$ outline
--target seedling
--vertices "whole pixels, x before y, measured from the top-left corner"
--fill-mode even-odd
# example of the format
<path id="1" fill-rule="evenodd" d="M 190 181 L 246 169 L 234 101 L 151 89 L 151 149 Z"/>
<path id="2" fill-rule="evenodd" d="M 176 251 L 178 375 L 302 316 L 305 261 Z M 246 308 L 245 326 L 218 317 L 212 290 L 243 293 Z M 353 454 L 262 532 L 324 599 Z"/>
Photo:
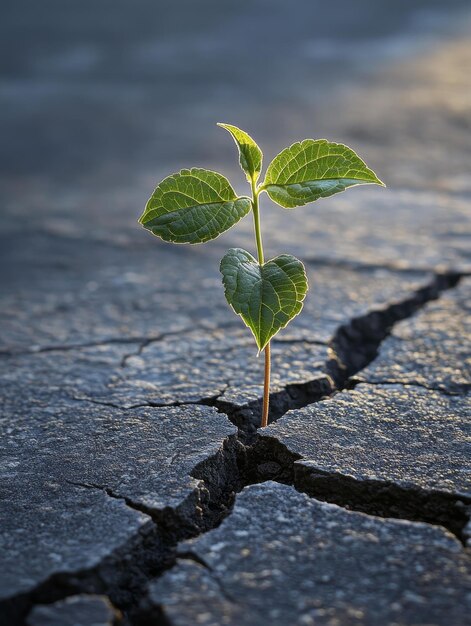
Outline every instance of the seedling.
<path id="1" fill-rule="evenodd" d="M 292 209 L 343 191 L 349 187 L 362 184 L 383 184 L 354 151 L 347 146 L 322 139 L 318 140 L 307 139 L 282 150 L 268 166 L 263 183 L 257 184 L 262 168 L 262 151 L 247 133 L 232 125 L 218 124 L 231 134 L 238 148 L 240 164 L 250 186 L 251 197 L 237 196 L 228 180 L 217 172 L 199 168 L 185 169 L 164 179 L 153 192 L 139 221 L 146 229 L 167 242 L 197 244 L 212 240 L 230 228 L 251 211 L 253 215 L 257 258 L 241 248 L 230 249 L 222 259 L 220 266 L 227 302 L 253 333 L 259 352 L 263 351 L 265 356 L 263 405 L 261 425 L 266 426 L 268 422 L 270 377 L 270 340 L 301 311 L 308 288 L 308 283 L 303 262 L 286 253 L 265 262 L 260 221 L 259 197 L 264 191 L 277 204 L 286 209 Z"/>

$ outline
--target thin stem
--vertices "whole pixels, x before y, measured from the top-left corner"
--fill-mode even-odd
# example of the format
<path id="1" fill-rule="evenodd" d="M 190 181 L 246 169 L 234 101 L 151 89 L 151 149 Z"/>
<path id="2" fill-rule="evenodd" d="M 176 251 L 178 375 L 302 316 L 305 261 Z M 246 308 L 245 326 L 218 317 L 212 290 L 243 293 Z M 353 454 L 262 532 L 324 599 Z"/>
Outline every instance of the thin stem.
<path id="1" fill-rule="evenodd" d="M 262 265 L 264 264 L 264 257 L 262 241 L 260 223 L 259 202 L 258 197 L 258 193 L 255 186 L 255 182 L 252 182 L 252 203 L 254 219 L 255 234 L 258 256 L 259 264 Z"/>
<path id="2" fill-rule="evenodd" d="M 264 350 L 265 363 L 264 370 L 264 386 L 263 405 L 261 422 L 261 426 L 264 427 L 268 425 L 269 404 L 270 382 L 271 365 L 270 348 L 270 343 L 269 341 Z M 264 265 L 264 256 L 261 232 L 260 223 L 259 201 L 258 197 L 260 192 L 256 188 L 256 184 L 254 180 L 252 180 L 252 203 L 254 219 L 254 225 L 259 264 Z"/>
<path id="3" fill-rule="evenodd" d="M 270 341 L 266 346 L 264 350 L 265 359 L 264 378 L 264 386 L 263 407 L 262 412 L 261 427 L 264 427 L 268 425 L 269 404 L 270 382 L 271 359 L 270 352 Z"/>

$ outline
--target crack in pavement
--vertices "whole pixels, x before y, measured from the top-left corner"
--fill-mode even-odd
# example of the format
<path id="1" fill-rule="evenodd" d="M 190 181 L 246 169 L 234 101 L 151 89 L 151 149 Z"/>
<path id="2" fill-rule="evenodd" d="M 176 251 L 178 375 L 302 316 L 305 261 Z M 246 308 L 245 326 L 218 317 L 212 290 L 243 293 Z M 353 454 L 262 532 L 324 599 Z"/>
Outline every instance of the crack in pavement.
<path id="1" fill-rule="evenodd" d="M 105 593 L 125 615 L 128 624 L 144 624 L 146 619 L 145 596 L 148 582 L 174 565 L 182 556 L 178 554 L 178 545 L 183 541 L 200 535 L 218 526 L 231 512 L 236 494 L 248 485 L 273 480 L 290 485 L 312 497 L 381 517 L 393 517 L 445 526 L 463 542 L 465 526 L 469 519 L 471 502 L 439 492 L 429 492 L 382 481 L 359 481 L 347 475 L 320 472 L 291 452 L 277 439 L 257 434 L 253 419 L 259 409 L 260 401 L 241 407 L 225 402 L 219 395 L 194 402 L 174 404 L 207 404 L 215 407 L 239 427 L 239 433 L 226 438 L 219 452 L 198 464 L 190 474 L 201 482 L 191 495 L 174 509 L 157 510 L 132 501 L 106 486 L 77 481 L 68 483 L 79 488 L 100 489 L 110 497 L 124 501 L 126 505 L 151 517 L 149 528 L 88 571 L 55 574 L 28 593 L 10 599 L 2 608 L 17 616 L 16 623 L 22 624 L 31 606 L 58 600 L 78 592 Z M 355 375 L 375 358 L 382 341 L 387 337 L 395 323 L 412 315 L 429 301 L 438 298 L 441 292 L 457 285 L 461 275 L 451 272 L 436 275 L 430 283 L 414 292 L 408 298 L 351 320 L 338 329 L 330 344 L 331 354 L 325 378 L 287 386 L 282 391 L 271 395 L 272 407 L 271 420 L 277 420 L 290 409 L 306 406 L 347 388 Z"/>
<path id="2" fill-rule="evenodd" d="M 212 396 L 205 397 L 192 401 L 175 401 L 158 403 L 160 402 L 147 401 L 133 405 L 125 406 L 103 400 L 97 400 L 86 396 L 84 397 L 69 395 L 70 399 L 79 402 L 87 402 L 98 405 L 111 407 L 123 411 L 130 411 L 139 408 L 160 408 L 171 407 L 194 406 L 196 405 L 216 407 L 219 399 L 229 387 L 229 383 L 226 383 L 226 385 L 222 391 Z"/>
<path id="3" fill-rule="evenodd" d="M 111 498 L 124 502 L 129 508 L 145 514 L 152 518 L 152 509 L 132 500 L 131 498 L 118 494 L 110 488 L 105 485 L 100 485 L 93 483 L 74 481 L 66 479 L 65 482 L 71 485 L 88 489 L 93 489 L 101 491 Z"/>
<path id="4" fill-rule="evenodd" d="M 2 624 L 23 625 L 32 606 L 50 603 L 78 593 L 97 593 L 109 596 L 113 604 L 126 613 L 136 608 L 150 579 L 161 574 L 175 562 L 177 545 L 182 541 L 196 536 L 218 525 L 231 509 L 235 493 L 242 489 L 236 456 L 241 453 L 241 446 L 235 435 L 230 435 L 223 443 L 219 451 L 199 463 L 191 472 L 191 476 L 199 481 L 193 491 L 175 507 L 167 507 L 160 509 L 149 507 L 123 496 L 106 485 L 100 485 L 88 482 L 68 480 L 64 481 L 73 487 L 103 491 L 107 496 L 124 502 L 126 506 L 145 514 L 149 517 L 149 523 L 112 554 L 102 559 L 98 565 L 82 571 L 55 573 L 31 590 L 0 602 L 0 616 Z"/>
<path id="5" fill-rule="evenodd" d="M 383 380 L 376 380 L 372 381 L 359 379 L 352 377 L 348 383 L 346 389 L 351 390 L 355 389 L 359 384 L 377 386 L 390 386 L 413 387 L 418 387 L 430 391 L 434 391 L 450 397 L 457 396 L 466 396 L 471 390 L 471 383 L 466 385 L 460 385 L 460 390 L 453 391 L 445 389 L 441 386 L 428 385 L 418 381 L 412 381 L 390 380 L 387 379 Z"/>
<path id="6" fill-rule="evenodd" d="M 212 579 L 218 587 L 223 597 L 227 600 L 232 604 L 236 604 L 236 601 L 227 591 L 219 577 L 215 573 L 213 568 L 209 566 L 203 558 L 190 550 L 186 550 L 182 552 L 177 552 L 177 560 L 190 560 L 207 570 Z"/>
<path id="7" fill-rule="evenodd" d="M 305 460 L 299 455 L 292 452 L 275 437 L 264 435 L 254 445 L 250 454 L 260 462 L 254 469 L 256 476 L 252 478 L 252 483 L 272 480 L 290 485 L 311 497 L 352 510 L 383 518 L 393 518 L 425 523 L 445 527 L 456 536 L 463 546 L 466 546 L 467 536 L 466 527 L 471 515 L 471 499 L 461 494 L 454 495 L 438 490 L 428 490 L 420 487 L 382 479 L 358 478 L 339 472 L 322 470 L 315 466 L 315 462 Z"/>
<path id="8" fill-rule="evenodd" d="M 138 344 L 143 341 L 147 340 L 147 338 L 137 337 L 112 337 L 112 338 L 75 344 L 36 346 L 26 350 L 4 349 L 0 349 L 0 357 L 14 357 L 19 356 L 40 354 L 50 352 L 65 352 L 84 349 L 84 348 L 105 346 L 109 345 L 132 344 Z M 159 340 L 161 336 L 155 336 L 155 340 Z"/>
<path id="9" fill-rule="evenodd" d="M 393 327 L 396 323 L 409 318 L 429 302 L 438 298 L 442 292 L 457 286 L 463 275 L 456 272 L 436 273 L 428 284 L 419 288 L 406 298 L 352 319 L 339 327 L 329 343 L 329 358 L 325 365 L 325 375 L 303 383 L 290 383 L 281 390 L 270 394 L 270 406 L 269 423 L 275 422 L 290 410 L 302 408 L 329 397 L 349 387 L 352 377 L 366 367 L 376 358 L 381 344 L 390 334 Z M 247 442 L 258 428 L 263 397 L 244 405 L 238 405 L 224 401 L 223 392 L 220 399 L 216 399 L 212 405 L 227 416 L 238 427 Z"/>
<path id="10" fill-rule="evenodd" d="M 112 337 L 105 339 L 80 343 L 62 344 L 55 344 L 40 346 L 34 346 L 29 349 L 24 349 L 4 348 L 0 349 L 0 356 L 5 358 L 29 355 L 41 354 L 51 352 L 66 352 L 84 349 L 94 347 L 104 347 L 110 345 L 120 345 L 137 344 L 137 350 L 123 356 L 120 363 L 121 367 L 125 367 L 128 359 L 134 356 L 139 356 L 144 348 L 153 343 L 161 341 L 170 337 L 182 335 L 198 330 L 205 331 L 209 328 L 203 325 L 194 325 L 177 330 L 165 332 L 149 336 Z M 230 328 L 235 326 L 236 322 L 227 322 L 229 323 L 219 325 L 218 329 Z"/>

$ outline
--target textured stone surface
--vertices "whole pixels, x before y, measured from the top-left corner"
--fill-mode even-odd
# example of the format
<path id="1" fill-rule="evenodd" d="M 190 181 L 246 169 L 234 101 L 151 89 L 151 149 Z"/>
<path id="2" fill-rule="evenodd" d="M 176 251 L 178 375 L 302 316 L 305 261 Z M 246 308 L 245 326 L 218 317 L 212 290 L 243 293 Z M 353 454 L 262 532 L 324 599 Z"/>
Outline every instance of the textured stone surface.
<path id="1" fill-rule="evenodd" d="M 345 391 L 327 400 L 288 413 L 277 422 L 264 430 L 262 436 L 275 438 L 303 460 L 297 463 L 307 466 L 313 473 L 344 475 L 359 481 L 372 480 L 427 491 L 441 491 L 451 495 L 471 497 L 471 481 L 468 470 L 471 405 L 471 397 L 450 396 L 418 387 L 404 387 L 400 385 L 376 385 L 360 384 L 352 391 Z"/>
<path id="2" fill-rule="evenodd" d="M 357 376 L 360 380 L 377 383 L 386 382 L 409 384 L 416 384 L 450 393 L 461 393 L 471 390 L 471 352 L 468 339 L 471 335 L 471 279 L 465 278 L 457 288 L 445 294 L 437 301 L 431 302 L 415 316 L 396 325 L 390 337 L 382 344 L 379 357 Z"/>
<path id="3" fill-rule="evenodd" d="M 303 311 L 278 336 L 281 341 L 290 339 L 329 342 L 340 325 L 348 323 L 354 318 L 362 316 L 371 311 L 380 310 L 390 304 L 410 297 L 411 293 L 434 280 L 431 272 L 411 272 L 403 273 L 379 267 L 362 267 L 360 263 L 345 263 L 333 261 L 332 265 L 320 263 L 311 263 L 306 259 L 306 266 L 310 289 L 304 303 Z M 309 259 L 308 253 L 303 250 L 302 257 Z M 306 243 L 305 250 L 311 245 Z"/>
<path id="4" fill-rule="evenodd" d="M 249 329 L 228 332 L 218 331 L 211 333 L 191 332 L 182 337 L 165 339 L 148 345 L 137 355 L 126 360 L 125 366 L 112 373 L 106 387 L 97 388 L 94 395 L 89 394 L 94 388 L 81 393 L 86 397 L 91 397 L 95 400 L 114 403 L 124 407 L 147 402 L 157 403 L 192 402 L 216 396 L 225 401 L 243 405 L 258 399 L 263 394 L 263 357 L 257 357 L 256 345 Z M 273 392 L 282 389 L 286 384 L 306 381 L 323 375 L 328 354 L 327 345 L 286 344 L 274 344 L 273 355 Z"/>
<path id="5" fill-rule="evenodd" d="M 418 189 L 411 191 L 395 187 L 390 189 L 359 188 L 334 200 L 327 206 L 328 200 L 320 202 L 315 209 L 309 206 L 289 212 L 289 215 L 274 213 L 271 207 L 266 206 L 266 225 L 270 247 L 276 250 L 288 248 L 293 254 L 306 255 L 305 237 L 308 242 L 309 258 L 336 261 L 362 262 L 373 266 L 382 265 L 425 270 L 438 267 L 466 272 L 471 270 L 469 255 L 471 236 L 471 227 L 468 206 L 470 197 L 466 194 L 438 194 Z M 250 236 L 248 232 L 243 241 L 248 243 Z M 360 152 L 360 147 L 355 143 L 350 143 Z"/>
<path id="6" fill-rule="evenodd" d="M 133 342 L 132 335 L 128 341 L 71 349 L 45 351 L 33 356 L 20 354 L 4 361 L 5 381 L 9 381 L 19 389 L 26 383 L 40 395 L 46 387 L 75 398 L 89 399 L 126 408 L 144 404 L 170 404 L 176 402 L 193 402 L 218 396 L 220 400 L 244 406 L 262 396 L 263 358 L 258 358 L 254 341 L 250 332 L 235 318 L 236 327 L 225 330 L 177 332 L 161 339 Z M 326 344 L 338 327 L 349 322 L 349 315 L 364 314 L 370 310 L 382 310 L 396 293 L 398 301 L 423 284 L 413 276 L 406 280 L 396 273 L 381 270 L 356 274 L 349 270 L 327 269 L 316 273 L 312 300 L 287 332 L 274 341 L 272 351 L 272 391 L 276 392 L 291 384 L 301 384 L 326 377 L 326 364 L 331 355 Z M 335 297 L 328 304 L 327 293 L 334 293 Z"/>
<path id="7" fill-rule="evenodd" d="M 90 595 L 79 595 L 69 597 L 64 600 L 48 605 L 38 606 L 33 609 L 27 620 L 28 626 L 112 626 L 119 623 L 120 615 L 111 605 L 106 597 Z"/>
<path id="8" fill-rule="evenodd" d="M 205 255 L 202 248 L 190 249 L 182 246 L 173 251 L 169 246 L 160 246 L 150 238 L 138 247 L 73 239 L 65 236 L 59 237 L 22 233 L 20 248 L 7 232 L 2 240 L 2 257 L 11 269 L 2 279 L 0 351 L 24 351 L 50 347 L 158 337 L 163 334 L 172 333 L 196 327 L 216 327 L 235 322 L 225 304 L 218 269 L 218 256 Z"/>
<path id="9" fill-rule="evenodd" d="M 206 398 L 218 397 L 224 401 L 244 405 L 257 399 L 263 394 L 263 357 L 257 357 L 256 345 L 247 328 L 238 330 L 207 332 L 196 331 L 169 337 L 152 342 L 144 347 L 139 343 L 109 344 L 69 350 L 60 350 L 11 356 L 0 361 L 0 371 L 3 375 L 4 392 L 0 404 L 6 410 L 16 411 L 25 400 L 24 389 L 27 384 L 27 402 L 37 402 L 42 396 L 91 401 L 121 408 L 130 408 L 146 405 L 166 405 L 174 403 L 194 403 Z M 298 343 L 288 344 L 280 342 L 273 345 L 273 371 L 272 392 L 281 391 L 289 383 L 302 383 L 317 378 L 325 377 L 325 364 L 328 358 L 328 349 L 326 345 Z"/>
<path id="10" fill-rule="evenodd" d="M 167 333 L 152 339 L 151 329 L 138 327 L 143 336 L 132 333 L 110 339 L 100 324 L 106 325 L 100 308 L 89 307 L 86 314 L 98 318 L 92 334 L 85 334 L 84 348 L 67 342 L 62 346 L 55 343 L 35 354 L 15 354 L 2 360 L 0 367 L 4 372 L 4 380 L 19 389 L 27 382 L 31 392 L 41 395 L 46 388 L 74 398 L 86 398 L 127 408 L 148 403 L 169 404 L 176 402 L 193 402 L 218 395 L 221 400 L 243 406 L 261 397 L 263 380 L 263 358 L 258 358 L 255 343 L 249 330 L 228 310 L 219 318 L 216 306 L 214 323 L 231 324 L 226 330 L 201 330 L 178 332 L 171 321 Z M 392 301 L 400 301 L 431 280 L 431 276 L 424 274 L 403 275 L 386 270 L 356 272 L 347 268 L 320 268 L 310 270 L 312 297 L 308 298 L 305 308 L 289 329 L 281 333 L 273 343 L 272 356 L 273 362 L 272 391 L 276 392 L 291 384 L 301 384 L 326 376 L 326 363 L 330 356 L 327 345 L 338 327 L 349 322 L 352 317 L 365 314 L 371 310 L 381 310 Z M 156 299 L 153 304 L 156 317 L 166 319 L 167 312 L 160 308 L 161 299 Z M 43 319 L 55 326 L 56 321 L 43 312 L 38 318 L 34 309 L 30 313 L 33 320 Z M 65 327 L 71 323 L 67 313 L 62 313 L 61 324 Z M 218 282 L 218 297 L 223 297 L 222 288 Z M 194 304 L 187 303 L 189 314 L 194 310 Z"/>
<path id="11" fill-rule="evenodd" d="M 444 530 L 423 524 L 380 519 L 348 511 L 307 497 L 284 485 L 266 483 L 246 488 L 238 497 L 233 513 L 219 528 L 183 546 L 197 560 L 183 560 L 150 587 L 150 600 L 161 607 L 171 626 L 183 626 L 195 622 L 209 626 L 231 625 L 252 626 L 269 623 L 277 626 L 323 624 L 422 624 L 439 625 L 464 623 L 471 608 L 471 575 L 470 562 L 459 543 Z"/>
<path id="12" fill-rule="evenodd" d="M 126 505 L 125 499 L 138 506 L 156 510 L 180 507 L 182 516 L 190 515 L 200 497 L 201 481 L 190 476 L 195 466 L 220 450 L 224 439 L 235 432 L 235 428 L 212 408 L 194 407 L 159 409 L 138 409 L 126 412 L 87 403 L 45 399 L 42 407 L 39 402 L 16 414 L 12 422 L 10 412 L 2 418 L 1 455 L 2 500 L 0 528 L 1 591 L 3 599 L 30 590 L 54 573 L 78 571 L 92 567 L 134 537 L 150 518 Z M 113 497 L 103 492 L 104 488 L 109 489 Z"/>
<path id="13" fill-rule="evenodd" d="M 55 573 L 69 574 L 92 568 L 125 544 L 149 523 L 150 517 L 127 507 L 124 501 L 112 499 L 99 489 L 95 491 L 69 485 L 56 475 L 41 476 L 39 464 L 32 459 L 23 477 L 18 475 L 19 466 L 17 458 L 5 457 L 2 450 L 2 500 L 0 545 L 1 543 L 1 602 L 29 592 Z"/>
<path id="14" fill-rule="evenodd" d="M 157 181 L 173 171 L 196 164 L 227 174 L 238 192 L 248 193 L 233 145 L 214 122 L 234 122 L 252 133 L 264 148 L 265 164 L 282 148 L 301 137 L 318 136 L 349 143 L 388 184 L 389 190 L 362 188 L 289 212 L 261 199 L 264 245 L 267 258 L 283 252 L 296 254 L 306 262 L 311 288 L 302 313 L 273 343 L 273 392 L 325 377 L 326 345 L 339 326 L 407 297 L 432 279 L 434 269 L 470 270 L 469 78 L 465 68 L 470 64 L 468 0 L 299 4 L 302 21 L 284 0 L 221 4 L 140 0 L 134 7 L 123 0 L 83 1 L 66 7 L 62 0 L 10 2 L 0 23 L 0 571 L 5 595 L 27 594 L 49 579 L 47 594 L 43 589 L 24 601 L 42 604 L 84 589 L 70 580 L 121 549 L 128 577 L 122 589 L 102 590 L 100 579 L 86 591 L 112 593 L 114 603 L 127 610 L 141 592 L 144 567 L 128 548 L 149 534 L 150 517 L 135 508 L 177 507 L 181 516 L 201 515 L 205 529 L 216 522 L 231 493 L 200 503 L 206 487 L 190 476 L 193 466 L 221 449 L 221 442 L 234 431 L 223 414 L 197 406 L 156 408 L 147 405 L 196 402 L 208 397 L 243 405 L 260 396 L 263 360 L 256 358 L 251 336 L 225 304 L 218 267 L 222 253 L 235 244 L 254 250 L 252 221 L 245 218 L 236 228 L 204 247 L 165 246 L 137 227 L 136 218 Z M 444 523 L 459 535 L 465 513 L 455 528 L 446 510 L 467 489 L 462 420 L 470 410 L 467 399 L 390 386 L 363 387 L 301 412 L 300 421 L 289 415 L 269 430 L 280 435 L 280 444 L 271 436 L 263 453 L 283 451 L 286 475 L 292 473 L 298 486 L 315 489 L 307 476 L 321 475 L 320 467 L 334 476 L 324 497 L 353 491 L 352 484 L 369 483 L 352 504 L 375 510 L 368 492 L 372 484 L 362 477 L 377 476 L 374 497 L 386 482 L 406 490 L 377 513 Z M 375 364 L 411 383 L 410 360 L 423 385 L 465 391 L 465 301 L 451 294 L 399 328 Z M 188 561 L 198 592 L 205 577 L 214 602 L 229 610 L 223 589 L 210 572 Z M 422 513 L 438 488 L 445 499 L 438 515 Z M 287 517 L 303 515 L 299 499 L 285 496 Z M 270 475 L 270 462 L 275 458 L 254 459 L 258 478 Z M 461 588 L 455 577 L 444 578 L 442 597 Z M 216 482 L 231 482 L 218 465 L 210 477 Z M 347 606 L 339 622 L 362 621 Z M 360 344 L 346 357 L 358 364 L 364 356 Z M 440 560 L 427 546 L 417 558 Z M 412 597 L 403 606 L 407 618 L 418 599 Z M 280 409 L 287 410 L 293 389 L 287 389 Z M 198 596 L 186 623 L 195 624 Z M 116 568 L 107 564 L 107 581 L 115 580 Z M 344 576 L 344 557 L 331 566 Z M 445 355 L 438 348 L 444 341 L 449 349 Z M 298 453 L 308 460 L 291 463 Z"/>

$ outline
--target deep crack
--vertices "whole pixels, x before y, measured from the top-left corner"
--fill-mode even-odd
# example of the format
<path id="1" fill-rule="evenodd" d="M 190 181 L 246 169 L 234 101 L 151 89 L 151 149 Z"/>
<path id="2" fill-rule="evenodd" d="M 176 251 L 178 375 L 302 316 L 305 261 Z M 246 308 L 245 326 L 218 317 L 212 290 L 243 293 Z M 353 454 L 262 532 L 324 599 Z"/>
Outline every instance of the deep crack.
<path id="1" fill-rule="evenodd" d="M 199 487 L 193 490 L 188 497 L 175 508 L 153 509 L 122 495 L 107 486 L 76 480 L 67 483 L 79 488 L 101 490 L 110 497 L 122 501 L 129 507 L 149 516 L 150 521 L 125 544 L 103 559 L 95 567 L 71 573 L 56 573 L 30 591 L 0 602 L 0 620 L 2 624 L 23 625 L 32 605 L 50 603 L 78 593 L 106 594 L 115 606 L 123 612 L 127 620 L 131 620 L 145 591 L 148 581 L 162 573 L 174 564 L 176 559 L 176 549 L 179 543 L 216 527 L 229 513 L 232 508 L 236 492 L 243 488 L 239 467 L 241 463 L 238 457 L 244 454 L 243 447 L 233 434 L 225 440 L 220 450 L 197 465 L 191 473 L 192 477 L 201 480 Z"/>
<path id="2" fill-rule="evenodd" d="M 236 494 L 248 485 L 273 480 L 289 485 L 318 499 L 338 504 L 344 507 L 383 517 L 394 517 L 440 525 L 447 528 L 463 541 L 465 525 L 469 518 L 471 502 L 440 492 L 431 492 L 380 481 L 360 481 L 342 474 L 324 473 L 300 461 L 300 457 L 292 453 L 277 439 L 257 435 L 255 419 L 260 414 L 260 400 L 242 407 L 225 402 L 219 395 L 193 402 L 181 402 L 173 405 L 203 404 L 215 407 L 239 427 L 239 435 L 226 438 L 222 448 L 195 468 L 191 475 L 201 481 L 199 488 L 177 507 L 155 510 L 132 501 L 106 486 L 76 481 L 75 485 L 82 488 L 101 489 L 110 497 L 124 501 L 126 505 L 148 515 L 152 520 L 139 533 L 93 568 L 83 571 L 55 574 L 31 591 L 3 602 L 0 607 L 5 624 L 23 624 L 32 605 L 52 602 L 77 593 L 100 593 L 108 595 L 115 606 L 122 610 L 127 624 L 169 626 L 165 615 L 153 606 L 152 613 L 146 612 L 145 594 L 148 582 L 174 565 L 180 556 L 177 550 L 180 543 L 217 527 L 231 512 Z M 354 376 L 376 357 L 381 342 L 387 337 L 395 323 L 411 316 L 421 307 L 445 290 L 457 285 L 461 275 L 454 273 L 436 275 L 433 281 L 404 300 L 356 318 L 338 329 L 330 343 L 331 357 L 326 365 L 326 376 L 305 383 L 287 385 L 282 391 L 271 394 L 271 421 L 278 419 L 290 409 L 304 407 L 346 388 Z"/>
<path id="3" fill-rule="evenodd" d="M 377 356 L 380 345 L 388 336 L 396 323 L 410 317 L 429 302 L 438 298 L 442 292 L 456 286 L 463 275 L 455 272 L 436 273 L 431 282 L 412 293 L 409 297 L 352 319 L 338 328 L 329 344 L 329 358 L 325 365 L 325 375 L 303 383 L 290 383 L 281 390 L 270 394 L 270 406 L 269 423 L 276 421 L 290 410 L 303 408 L 326 398 L 349 387 L 352 378 L 371 363 Z M 263 397 L 242 406 L 225 401 L 222 395 L 211 404 L 226 415 L 238 427 L 245 442 L 249 442 L 259 426 Z"/>
<path id="4" fill-rule="evenodd" d="M 342 390 L 349 379 L 370 364 L 377 356 L 380 345 L 389 335 L 394 325 L 398 322 L 410 317 L 429 302 L 438 298 L 443 291 L 456 287 L 462 277 L 460 273 L 450 272 L 435 275 L 434 279 L 428 284 L 415 291 L 410 297 L 383 308 L 353 319 L 347 324 L 341 326 L 334 335 L 331 344 L 335 357 L 331 363 L 330 370 L 338 390 Z"/>
<path id="5" fill-rule="evenodd" d="M 411 485 L 404 485 L 381 479 L 359 479 L 337 472 L 322 471 L 312 462 L 303 460 L 301 456 L 294 453 L 274 437 L 270 436 L 257 437 L 254 444 L 248 450 L 248 484 L 273 480 L 290 485 L 311 497 L 349 509 L 384 518 L 394 518 L 426 523 L 445 527 L 457 537 L 462 544 L 466 544 L 465 528 L 469 520 L 471 512 L 471 498 L 452 494 L 438 490 L 430 490 Z"/>

